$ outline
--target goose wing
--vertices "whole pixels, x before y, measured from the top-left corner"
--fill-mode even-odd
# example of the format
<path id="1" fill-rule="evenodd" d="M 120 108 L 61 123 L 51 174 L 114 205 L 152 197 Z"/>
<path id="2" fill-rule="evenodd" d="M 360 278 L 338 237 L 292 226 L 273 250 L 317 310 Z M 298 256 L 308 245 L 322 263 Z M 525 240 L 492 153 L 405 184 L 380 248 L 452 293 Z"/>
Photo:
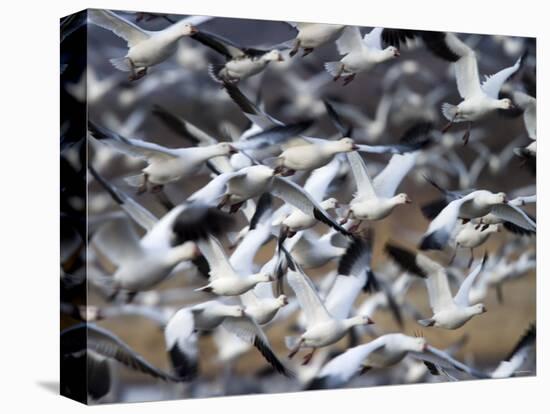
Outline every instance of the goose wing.
<path id="1" fill-rule="evenodd" d="M 468 275 L 464 280 L 461 285 L 457 293 L 454 298 L 455 303 L 459 306 L 466 307 L 470 305 L 469 297 L 470 295 L 470 291 L 474 283 L 478 276 L 482 271 L 484 267 L 487 260 L 487 254 L 485 254 L 482 260 Z"/>
<path id="2" fill-rule="evenodd" d="M 411 170 L 415 165 L 418 152 L 412 152 L 414 153 L 402 154 L 404 155 L 394 154 L 386 166 L 373 180 L 373 187 L 376 194 L 380 197 L 390 198 L 394 196 L 398 187 L 403 179 Z"/>
<path id="3" fill-rule="evenodd" d="M 170 159 L 177 158 L 177 154 L 175 151 L 157 144 L 140 140 L 126 138 L 106 128 L 89 121 L 88 124 L 88 128 L 91 135 L 96 139 L 105 144 L 110 146 L 119 151 L 129 156 L 143 159 L 149 161 L 152 159 Z"/>
<path id="4" fill-rule="evenodd" d="M 345 235 L 349 235 L 349 232 L 340 225 L 326 212 L 316 200 L 303 189 L 293 182 L 287 179 L 281 177 L 275 176 L 270 187 L 270 192 L 277 197 L 292 205 L 303 212 L 305 214 L 312 216 Z"/>
<path id="5" fill-rule="evenodd" d="M 324 388 L 334 388 L 345 384 L 353 378 L 359 372 L 363 362 L 372 353 L 383 348 L 385 345 L 384 337 L 380 337 L 368 343 L 351 348 L 329 361 L 321 370 L 318 374 L 316 382 L 321 383 Z"/>
<path id="6" fill-rule="evenodd" d="M 89 9 L 88 14 L 89 18 L 92 23 L 105 29 L 111 31 L 118 36 L 125 40 L 130 48 L 145 40 L 149 39 L 151 35 L 150 32 L 146 31 L 129 21 L 109 10 L 105 10 Z"/>
<path id="7" fill-rule="evenodd" d="M 198 350 L 197 345 L 198 339 L 195 330 L 194 316 L 192 310 L 188 308 L 182 308 L 171 317 L 166 326 L 164 331 L 166 347 L 174 370 L 180 378 L 190 379 L 196 375 L 198 370 Z"/>
<path id="8" fill-rule="evenodd" d="M 536 232 L 536 224 L 523 210 L 516 206 L 510 203 L 506 204 L 500 204 L 496 205 L 491 209 L 491 213 L 502 219 L 502 220 L 506 222 L 510 222 L 517 226 L 529 231 Z"/>
<path id="9" fill-rule="evenodd" d="M 504 83 L 513 75 L 520 69 L 521 65 L 522 58 L 520 57 L 512 66 L 505 68 L 494 74 L 486 77 L 481 86 L 482 89 L 486 94 L 494 99 L 498 99 L 500 90 Z"/>
<path id="10" fill-rule="evenodd" d="M 113 185 L 109 183 L 91 166 L 89 166 L 89 171 L 100 184 L 109 194 L 114 201 L 140 226 L 147 231 L 151 230 L 159 220 L 148 210 L 142 206 L 133 199 L 118 189 Z"/>
<path id="11" fill-rule="evenodd" d="M 238 318 L 232 317 L 226 317 L 222 325 L 223 327 L 237 336 L 241 339 L 255 346 L 270 365 L 278 372 L 285 376 L 289 377 L 293 376 L 292 372 L 287 369 L 278 358 L 273 351 L 267 337 L 259 325 L 250 316 L 246 315 Z"/>
<path id="12" fill-rule="evenodd" d="M 222 277 L 226 277 L 235 275 L 235 272 L 229 261 L 221 244 L 218 239 L 213 236 L 209 236 L 206 240 L 199 240 L 197 244 L 201 252 L 208 262 L 210 269 L 209 275 L 211 280 L 213 280 Z"/>
<path id="13" fill-rule="evenodd" d="M 357 51 L 366 46 L 364 43 L 358 26 L 347 26 L 343 31 L 342 35 L 336 40 L 336 44 L 338 51 L 341 55 L 345 55 L 354 51 Z"/>
<path id="14" fill-rule="evenodd" d="M 427 350 L 423 352 L 409 352 L 409 355 L 414 358 L 441 368 L 445 370 L 452 370 L 465 373 L 472 377 L 479 378 L 489 378 L 488 375 L 457 360 L 452 357 L 447 353 L 432 346 L 428 345 Z"/>
<path id="15" fill-rule="evenodd" d="M 351 168 L 356 183 L 357 193 L 358 198 L 367 199 L 377 198 L 377 195 L 371 182 L 368 173 L 366 165 L 364 161 L 360 155 L 356 152 L 346 153 L 347 158 Z"/>
<path id="16" fill-rule="evenodd" d="M 316 288 L 314 284 L 297 263 L 293 261 L 292 256 L 282 247 L 288 260 L 289 268 L 287 275 L 287 279 L 289 284 L 295 293 L 300 306 L 306 317 L 308 326 L 313 326 L 319 323 L 327 322 L 332 320 L 332 318 L 319 296 Z"/>

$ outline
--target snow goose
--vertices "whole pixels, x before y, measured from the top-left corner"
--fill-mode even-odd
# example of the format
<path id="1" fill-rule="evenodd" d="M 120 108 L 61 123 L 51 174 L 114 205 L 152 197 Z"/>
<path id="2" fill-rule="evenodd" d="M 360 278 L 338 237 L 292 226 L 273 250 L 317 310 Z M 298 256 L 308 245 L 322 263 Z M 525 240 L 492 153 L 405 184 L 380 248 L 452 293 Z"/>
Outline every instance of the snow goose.
<path id="1" fill-rule="evenodd" d="M 496 368 L 491 374 L 491 378 L 508 378 L 517 375 L 525 366 L 530 364 L 530 360 L 534 359 L 536 347 L 536 325 L 532 323 L 528 329 L 519 340 L 514 348 L 510 353 Z"/>
<path id="2" fill-rule="evenodd" d="M 487 375 L 467 366 L 444 352 L 427 344 L 425 338 L 408 336 L 400 333 L 391 333 L 379 337 L 368 343 L 351 348 L 329 361 L 319 372 L 314 381 L 310 384 L 309 389 L 316 389 L 340 387 L 346 384 L 356 376 L 361 375 L 373 368 L 385 368 L 397 364 L 407 356 L 420 360 L 447 367 L 453 370 L 463 372 L 478 378 L 487 378 Z"/>
<path id="3" fill-rule="evenodd" d="M 357 73 L 365 71 L 377 64 L 394 58 L 399 56 L 399 51 L 395 46 L 382 47 L 382 28 L 374 28 L 362 38 L 359 27 L 354 26 L 345 28 L 343 34 L 336 42 L 337 47 L 340 55 L 345 55 L 340 61 L 332 62 L 328 62 L 324 65 L 327 72 L 333 76 L 334 81 L 338 81 L 342 77 L 344 80 L 343 84 L 346 85 L 354 79 Z"/>
<path id="4" fill-rule="evenodd" d="M 250 229 L 239 244 L 233 253 L 230 258 L 230 263 L 239 274 L 253 274 L 254 270 L 254 258 L 258 251 L 271 237 L 271 226 L 268 222 L 270 217 L 261 221 L 253 216 L 253 220 L 257 220 L 260 222 L 255 223 L 251 220 Z M 252 289 L 240 295 L 239 299 L 246 308 L 247 314 L 251 316 L 258 324 L 263 325 L 271 321 L 277 314 L 280 309 L 288 304 L 288 298 L 282 294 L 274 298 L 271 286 L 264 284 L 258 284 Z M 267 269 L 262 268 L 260 272 L 265 272 Z"/>
<path id="5" fill-rule="evenodd" d="M 373 323 L 369 317 L 360 315 L 341 319 L 330 314 L 319 296 L 313 283 L 296 262 L 294 262 L 290 254 L 286 253 L 287 260 L 289 261 L 289 270 L 287 274 L 288 283 L 295 293 L 301 309 L 305 314 L 307 322 L 306 330 L 294 344 L 290 337 L 287 343 L 291 349 L 288 357 L 291 358 L 302 348 L 312 348 L 312 351 L 304 357 L 303 364 L 307 364 L 313 356 L 316 349 L 333 344 L 345 336 L 354 326 L 370 324 Z M 340 301 L 342 305 L 347 307 L 351 306 L 350 301 Z"/>
<path id="6" fill-rule="evenodd" d="M 234 160 L 235 157 L 242 157 L 247 164 L 242 167 L 251 165 L 251 158 L 254 159 L 260 158 L 264 153 L 274 151 L 279 152 L 279 146 L 288 140 L 307 130 L 312 125 L 312 121 L 307 120 L 301 122 L 285 125 L 281 123 L 264 129 L 247 130 L 234 140 L 231 145 L 242 153 L 234 154 L 228 164 L 222 157 L 217 157 L 208 161 L 209 166 L 216 174 L 240 169 L 233 166 L 239 163 Z M 155 105 L 152 112 L 157 116 L 172 130 L 179 135 L 190 139 L 195 145 L 202 146 L 209 146 L 218 144 L 218 140 L 208 134 L 196 126 L 182 118 L 175 115 L 159 105 Z"/>
<path id="7" fill-rule="evenodd" d="M 166 344 L 175 368 L 180 367 L 184 372 L 188 372 L 190 366 L 192 367 L 189 349 L 194 349 L 188 345 L 195 341 L 195 331 L 210 331 L 221 326 L 244 341 L 254 345 L 276 371 L 286 376 L 293 375 L 280 361 L 273 352 L 265 334 L 255 321 L 246 312 L 242 306 L 228 305 L 215 301 L 210 301 L 189 307 L 185 307 L 176 312 L 167 325 L 165 331 Z"/>
<path id="8" fill-rule="evenodd" d="M 484 81 L 480 84 L 477 59 L 474 50 L 460 39 L 456 34 L 447 32 L 439 32 L 385 29 L 382 37 L 385 42 L 396 46 L 413 38 L 421 38 L 428 49 L 437 56 L 447 61 L 454 63 L 455 75 L 459 94 L 463 100 L 457 106 L 445 102 L 442 106 L 442 113 L 449 122 L 443 129 L 445 133 L 455 122 L 468 122 L 468 128 L 463 138 L 464 143 L 467 143 L 470 136 L 471 123 L 478 120 L 499 109 L 509 109 L 513 107 L 512 101 L 508 98 L 499 99 L 499 92 L 504 83 L 520 69 L 522 57 L 517 60 L 514 65 L 503 69 L 492 75 L 486 76 Z"/>
<path id="9" fill-rule="evenodd" d="M 230 143 L 222 143 L 201 147 L 173 149 L 149 142 L 127 138 L 89 121 L 90 134 L 101 142 L 114 148 L 119 151 L 131 156 L 144 159 L 148 164 L 139 175 L 126 178 L 129 184 L 138 187 L 138 194 L 147 191 L 148 184 L 152 184 L 152 190 L 158 190 L 164 185 L 186 176 L 190 176 L 196 173 L 206 161 L 212 158 L 233 153 L 237 151 Z"/>
<path id="10" fill-rule="evenodd" d="M 317 268 L 323 266 L 329 262 L 342 256 L 345 252 L 346 241 L 341 245 L 338 244 L 340 233 L 333 229 L 331 229 L 320 236 L 314 230 L 307 230 L 301 233 L 301 237 L 293 246 L 290 250 L 296 262 L 305 269 Z"/>
<path id="11" fill-rule="evenodd" d="M 259 283 L 265 283 L 273 281 L 273 276 L 261 273 L 245 275 L 239 275 L 235 270 L 229 261 L 218 239 L 210 235 L 207 240 L 197 242 L 198 247 L 206 259 L 210 268 L 209 275 L 209 283 L 206 285 L 195 290 L 202 291 L 211 292 L 217 295 L 228 296 L 238 296 L 252 289 Z"/>
<path id="12" fill-rule="evenodd" d="M 314 216 L 317 220 L 321 221 L 345 235 L 349 235 L 348 231 L 340 225 L 303 189 L 293 182 L 282 177 L 275 176 L 275 170 L 263 165 L 254 165 L 235 172 L 222 174 L 212 180 L 206 186 L 189 197 L 188 201 L 195 201 L 210 205 L 217 203 L 219 209 L 229 204 L 231 212 L 236 212 L 246 200 L 268 192 L 297 208 L 307 215 Z"/>
<path id="13" fill-rule="evenodd" d="M 195 40 L 214 50 L 225 57 L 226 63 L 217 65 L 213 64 L 209 65 L 209 71 L 215 81 L 222 83 L 227 82 L 234 83 L 259 73 L 265 69 L 270 62 L 284 60 L 280 51 L 276 49 L 270 50 L 264 50 L 239 46 L 228 40 L 214 34 L 201 31 L 190 36 Z"/>
<path id="14" fill-rule="evenodd" d="M 298 31 L 295 39 L 293 47 L 289 54 L 292 57 L 297 54 L 300 48 L 303 49 L 303 58 L 314 51 L 314 49 L 331 42 L 337 39 L 342 33 L 345 27 L 344 25 L 309 23 L 288 23 Z"/>
<path id="15" fill-rule="evenodd" d="M 183 204 L 174 208 L 159 220 L 155 216 L 101 177 L 91 166 L 90 172 L 128 216 L 146 231 L 145 235 L 140 239 L 137 233 L 128 220 L 115 220 L 104 225 L 92 236 L 92 244 L 116 266 L 116 270 L 108 282 L 114 298 L 121 289 L 130 292 L 132 296 L 139 291 L 149 290 L 165 279 L 180 262 L 193 259 L 197 254 L 196 245 L 190 241 L 203 237 L 210 232 L 217 234 L 226 228 L 231 222 L 222 212 L 197 205 Z"/>
<path id="16" fill-rule="evenodd" d="M 536 223 L 522 210 L 518 207 L 509 203 L 505 193 L 495 193 L 485 190 L 477 190 L 466 193 L 445 191 L 445 198 L 423 207 L 423 212 L 433 218 L 420 243 L 420 250 L 442 250 L 447 243 L 454 229 L 459 218 L 466 222 L 472 219 L 483 217 L 490 213 L 502 220 L 513 224 L 528 231 L 536 231 Z"/>
<path id="17" fill-rule="evenodd" d="M 398 205 L 412 202 L 406 193 L 394 194 L 401 181 L 414 165 L 415 161 L 415 153 L 401 155 L 395 154 L 383 171 L 371 182 L 364 161 L 358 153 L 351 153 L 347 155 L 352 171 L 356 185 L 357 191 L 350 203 L 348 212 L 341 223 L 346 223 L 349 219 L 354 219 L 359 221 L 352 227 L 351 231 L 357 230 L 363 220 L 380 220 L 388 216 L 394 209 Z"/>
<path id="18" fill-rule="evenodd" d="M 326 193 L 331 183 L 339 172 L 342 161 L 338 158 L 332 158 L 334 159 L 324 166 L 313 171 L 305 182 L 304 190 L 312 196 L 317 201 L 324 210 L 334 209 L 338 207 L 338 201 L 332 197 L 324 199 Z M 309 229 L 315 225 L 316 221 L 314 216 L 307 215 L 297 208 L 293 208 L 286 217 L 282 217 L 278 220 L 274 221 L 272 225 L 281 225 L 285 236 L 291 237 L 298 231 Z"/>
<path id="19" fill-rule="evenodd" d="M 128 53 L 123 57 L 111 59 L 112 65 L 120 71 L 130 72 L 130 80 L 136 80 L 145 76 L 149 67 L 156 65 L 166 60 L 176 51 L 178 40 L 185 36 L 189 36 L 198 31 L 193 25 L 197 25 L 210 18 L 196 16 L 184 19 L 160 31 L 154 32 L 145 30 L 109 10 L 97 10 L 91 9 L 88 13 L 90 21 L 94 24 L 112 32 L 127 41 Z"/>
<path id="20" fill-rule="evenodd" d="M 81 323 L 61 331 L 60 341 L 61 351 L 61 373 L 65 379 L 61 393 L 75 397 L 79 395 L 79 401 L 86 401 L 88 395 L 92 400 L 97 400 L 108 394 L 111 388 L 112 375 L 110 369 L 109 360 L 114 360 L 130 369 L 164 381 L 178 382 L 184 379 L 174 376 L 155 367 L 146 360 L 110 331 L 93 324 Z M 82 379 L 82 367 L 86 368 L 87 382 L 87 387 L 76 386 Z M 79 390 L 85 388 L 87 395 L 80 395 Z"/>
<path id="21" fill-rule="evenodd" d="M 455 250 L 449 264 L 452 264 L 456 255 L 458 248 L 466 248 L 470 249 L 470 258 L 468 264 L 468 268 L 470 267 L 474 259 L 474 248 L 478 247 L 485 243 L 493 233 L 496 233 L 502 231 L 500 225 L 496 224 L 487 225 L 487 227 L 480 228 L 479 225 L 469 222 L 461 226 L 458 232 L 454 238 L 455 244 Z"/>
<path id="22" fill-rule="evenodd" d="M 447 274 L 444 267 L 422 254 L 416 254 L 403 248 L 390 244 L 386 244 L 385 250 L 392 259 L 405 270 L 412 274 L 425 279 L 428 291 L 429 300 L 433 313 L 431 318 L 417 321 L 422 325 L 427 327 L 432 326 L 448 329 L 456 329 L 461 327 L 473 317 L 486 312 L 485 306 L 480 303 L 470 306 L 469 297 L 470 290 L 478 275 L 482 272 L 487 256 L 482 260 L 464 280 L 454 298 L 452 297 Z"/>

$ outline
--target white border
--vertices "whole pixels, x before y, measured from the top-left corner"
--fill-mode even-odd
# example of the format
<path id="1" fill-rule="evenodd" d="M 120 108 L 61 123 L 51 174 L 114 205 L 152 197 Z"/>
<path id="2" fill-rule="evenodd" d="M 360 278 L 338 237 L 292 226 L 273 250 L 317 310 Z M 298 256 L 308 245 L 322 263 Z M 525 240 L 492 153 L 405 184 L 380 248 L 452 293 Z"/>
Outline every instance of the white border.
<path id="1" fill-rule="evenodd" d="M 217 0 L 121 0 L 99 1 L 64 0 L 42 3 L 20 0 L 3 5 L 0 90 L 2 108 L 0 173 L 2 200 L 0 228 L 2 268 L 0 272 L 1 340 L 0 389 L 2 409 L 9 413 L 12 409 L 76 413 L 83 409 L 80 405 L 55 395 L 42 384 L 57 380 L 58 364 L 58 173 L 58 18 L 87 7 L 174 12 L 281 20 L 285 19 L 354 24 L 534 36 L 538 36 L 539 114 L 547 112 L 545 103 L 548 80 L 540 74 L 548 74 L 548 45 L 548 13 L 543 2 L 529 1 L 514 2 L 492 1 L 417 1 L 391 0 L 377 3 L 362 1 L 353 2 L 280 0 L 273 1 Z M 549 391 L 548 360 L 542 352 L 550 316 L 541 298 L 547 289 L 546 259 L 542 252 L 547 221 L 543 215 L 547 194 L 541 187 L 538 196 L 539 226 L 538 315 L 547 315 L 538 319 L 538 376 L 534 378 L 435 385 L 394 386 L 365 389 L 164 402 L 108 406 L 99 409 L 111 412 L 136 414 L 160 409 L 166 413 L 227 411 L 256 412 L 351 412 L 398 411 L 451 413 L 469 410 L 476 412 L 521 413 L 543 405 Z M 544 183 L 548 171 L 542 158 L 546 152 L 547 120 L 539 115 L 539 183 Z"/>

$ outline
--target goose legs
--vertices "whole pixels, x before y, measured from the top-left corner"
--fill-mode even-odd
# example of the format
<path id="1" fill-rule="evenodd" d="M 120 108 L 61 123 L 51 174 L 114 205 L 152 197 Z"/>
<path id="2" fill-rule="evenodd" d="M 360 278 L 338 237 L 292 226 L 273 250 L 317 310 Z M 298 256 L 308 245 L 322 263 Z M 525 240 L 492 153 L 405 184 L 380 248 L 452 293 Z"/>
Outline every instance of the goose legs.
<path id="1" fill-rule="evenodd" d="M 462 136 L 463 144 L 466 145 L 467 145 L 470 137 L 472 123 L 470 122 L 468 122 L 468 126 L 466 131 L 463 137 Z"/>
<path id="2" fill-rule="evenodd" d="M 302 339 L 299 340 L 297 344 L 293 347 L 288 355 L 288 359 L 292 359 L 300 349 L 304 341 L 303 337 Z"/>
<path id="3" fill-rule="evenodd" d="M 293 57 L 296 55 L 300 48 L 300 44 L 301 44 L 300 40 L 296 39 L 296 40 L 291 51 L 289 52 L 289 56 L 292 57 Z"/>
<path id="4" fill-rule="evenodd" d="M 304 366 L 308 364 L 311 360 L 317 348 L 313 348 L 311 352 L 304 357 L 302 364 Z"/>

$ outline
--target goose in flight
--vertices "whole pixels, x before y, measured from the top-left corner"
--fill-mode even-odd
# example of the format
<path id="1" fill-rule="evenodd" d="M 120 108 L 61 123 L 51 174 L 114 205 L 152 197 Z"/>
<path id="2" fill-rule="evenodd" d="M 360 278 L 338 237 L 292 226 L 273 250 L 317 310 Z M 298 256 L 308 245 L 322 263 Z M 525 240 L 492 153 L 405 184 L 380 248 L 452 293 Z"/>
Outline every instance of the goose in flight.
<path id="1" fill-rule="evenodd" d="M 303 49 L 303 57 L 307 56 L 317 48 L 323 45 L 331 42 L 337 39 L 342 33 L 346 26 L 342 25 L 310 23 L 295 23 L 289 22 L 290 25 L 295 28 L 298 32 L 295 38 L 293 47 L 289 54 L 292 57 L 296 55 L 300 49 Z"/>
<path id="2" fill-rule="evenodd" d="M 145 160 L 148 164 L 139 175 L 127 178 L 127 182 L 131 185 L 138 186 L 138 194 L 145 192 L 150 185 L 152 191 L 158 191 L 165 184 L 196 174 L 204 164 L 213 158 L 234 154 L 240 150 L 253 149 L 281 142 L 303 131 L 309 127 L 310 123 L 301 123 L 288 126 L 279 126 L 263 131 L 247 140 L 236 143 L 224 142 L 195 147 L 173 149 L 149 142 L 127 138 L 89 121 L 89 129 L 92 136 L 101 142 L 127 155 Z"/>
<path id="3" fill-rule="evenodd" d="M 238 296 L 252 289 L 259 283 L 266 283 L 274 280 L 272 275 L 261 273 L 245 275 L 241 275 L 236 272 L 226 255 L 221 244 L 217 238 L 210 236 L 206 240 L 198 241 L 197 244 L 199 249 L 206 259 L 210 268 L 209 275 L 209 283 L 206 285 L 195 290 L 202 291 L 211 292 L 217 295 L 228 296 Z"/>
<path id="4" fill-rule="evenodd" d="M 533 141 L 526 146 L 514 148 L 514 153 L 522 159 L 523 164 L 527 165 L 532 172 L 536 174 L 536 99 L 526 93 L 517 91 L 513 93 L 513 100 L 517 107 L 519 107 L 523 112 L 523 118 L 528 137 Z"/>
<path id="5" fill-rule="evenodd" d="M 423 207 L 423 214 L 433 218 L 419 245 L 421 250 L 441 250 L 448 242 L 459 218 L 466 222 L 470 220 L 486 216 L 490 214 L 498 219 L 512 224 L 527 231 L 536 232 L 536 222 L 517 206 L 509 202 L 505 193 L 495 193 L 485 190 L 480 190 L 460 192 L 444 190 L 434 183 L 445 194 L 444 198 Z"/>
<path id="6" fill-rule="evenodd" d="M 475 316 L 486 312 L 485 306 L 481 303 L 470 305 L 469 298 L 470 290 L 477 277 L 483 270 L 487 257 L 486 255 L 468 276 L 464 280 L 455 296 L 452 296 L 446 271 L 444 267 L 422 254 L 416 254 L 410 251 L 392 244 L 386 244 L 385 250 L 390 257 L 401 267 L 412 274 L 425 279 L 428 291 L 429 300 L 433 313 L 431 318 L 417 321 L 422 325 L 428 327 L 433 326 L 446 329 L 458 329 Z"/>
<path id="7" fill-rule="evenodd" d="M 463 138 L 464 144 L 468 142 L 472 122 L 482 119 L 491 113 L 499 109 L 509 110 L 514 106 L 510 98 L 499 98 L 499 93 L 504 83 L 520 69 L 523 56 L 519 58 L 512 66 L 505 68 L 494 74 L 485 77 L 484 81 L 480 82 L 478 64 L 475 51 L 463 41 L 454 33 L 391 29 L 385 29 L 382 36 L 384 42 L 395 46 L 405 43 L 408 39 L 420 38 L 431 53 L 443 59 L 454 64 L 455 74 L 458 92 L 463 100 L 457 106 L 445 102 L 442 106 L 442 113 L 449 122 L 443 129 L 444 133 L 456 122 L 468 122 L 468 128 Z"/>
<path id="8" fill-rule="evenodd" d="M 284 61 L 283 57 L 280 51 L 276 49 L 266 50 L 239 46 L 234 43 L 215 34 L 200 31 L 193 34 L 192 38 L 224 56 L 227 61 L 223 64 L 210 64 L 209 71 L 214 80 L 220 83 L 228 82 L 234 83 L 262 72 L 268 64 L 274 61 Z"/>
<path id="9" fill-rule="evenodd" d="M 536 326 L 533 322 L 518 341 L 514 348 L 506 358 L 502 361 L 500 363 L 491 374 L 491 378 L 507 378 L 515 376 L 527 365 L 527 367 L 534 358 L 536 349 Z"/>
<path id="10" fill-rule="evenodd" d="M 355 26 L 350 26 L 345 28 L 342 35 L 336 42 L 339 54 L 344 56 L 340 61 L 328 62 L 324 65 L 327 72 L 333 76 L 333 80 L 336 81 L 343 77 L 343 85 L 347 85 L 355 78 L 356 74 L 368 70 L 376 64 L 392 59 L 400 55 L 398 49 L 394 46 L 383 47 L 382 42 L 382 28 L 374 28 L 362 38 L 359 27 Z"/>
<path id="11" fill-rule="evenodd" d="M 454 238 L 455 248 L 452 257 L 449 263 L 450 266 L 455 258 L 458 248 L 465 248 L 470 249 L 470 258 L 468 264 L 468 268 L 470 268 L 474 259 L 474 248 L 478 247 L 485 243 L 493 233 L 501 232 L 501 226 L 498 224 L 487 224 L 482 228 L 478 225 L 471 222 L 463 224 Z"/>
<path id="12" fill-rule="evenodd" d="M 90 166 L 89 171 L 125 213 L 135 222 L 147 232 L 140 238 L 129 220 L 119 219 L 106 223 L 92 236 L 92 244 L 116 266 L 116 272 L 107 280 L 112 292 L 112 299 L 122 290 L 128 291 L 132 297 L 137 292 L 151 289 L 167 278 L 174 268 L 182 261 L 192 260 L 198 253 L 194 240 L 205 237 L 210 232 L 217 234 L 227 228 L 231 223 L 231 219 L 218 210 L 199 205 L 183 204 L 176 207 L 159 219 L 128 196 L 109 183 Z"/>
<path id="13" fill-rule="evenodd" d="M 298 136 L 305 142 L 289 148 L 275 158 L 268 160 L 276 168 L 278 173 L 285 175 L 291 175 L 300 170 L 310 170 L 322 167 L 328 163 L 338 154 L 354 151 L 373 153 L 384 153 L 399 154 L 418 150 L 428 144 L 430 140 L 420 139 L 418 141 L 404 142 L 393 145 L 358 145 L 348 136 L 349 130 L 341 121 L 329 103 L 325 101 L 325 106 L 332 121 L 338 129 L 341 135 L 340 140 L 330 140 L 302 135 Z M 235 84 L 225 84 L 225 90 L 252 123 L 262 129 L 282 124 L 282 122 L 263 111 L 242 93 Z"/>
<path id="14" fill-rule="evenodd" d="M 462 372 L 477 378 L 487 378 L 487 375 L 475 369 L 469 367 L 453 358 L 449 354 L 430 345 L 426 342 L 425 338 L 408 336 L 400 333 L 391 333 L 379 337 L 368 343 L 352 347 L 329 361 L 320 371 L 307 389 L 319 389 L 340 387 L 346 384 L 356 376 L 361 375 L 374 368 L 384 368 L 392 366 L 400 362 L 408 356 L 426 363 L 443 367 L 447 369 Z"/>
<path id="15" fill-rule="evenodd" d="M 306 317 L 306 330 L 293 344 L 291 339 L 286 343 L 291 347 L 288 357 L 291 358 L 302 348 L 310 348 L 313 350 L 304 357 L 303 365 L 309 363 L 317 348 L 325 347 L 334 343 L 342 338 L 355 326 L 371 324 L 374 322 L 367 316 L 357 315 L 358 316 L 340 318 L 330 313 L 319 296 L 313 283 L 296 262 L 294 262 L 291 256 L 283 247 L 282 249 L 286 256 L 289 268 L 287 275 L 287 281 L 295 293 L 300 306 Z M 341 303 L 345 306 L 349 308 L 354 299 L 350 300 L 342 300 Z"/>
<path id="16" fill-rule="evenodd" d="M 351 234 L 333 219 L 313 197 L 295 183 L 285 178 L 277 176 L 272 168 L 262 165 L 254 165 L 235 172 L 222 174 L 210 181 L 210 183 L 190 196 L 188 201 L 209 205 L 217 205 L 219 209 L 229 204 L 231 212 L 236 212 L 247 200 L 261 195 L 268 192 L 300 210 L 308 216 L 312 216 L 345 235 Z"/>
<path id="17" fill-rule="evenodd" d="M 152 32 L 143 29 L 113 12 L 109 10 L 90 9 L 88 13 L 90 22 L 112 32 L 126 41 L 128 48 L 128 53 L 123 57 L 111 59 L 112 65 L 120 71 L 130 72 L 130 80 L 137 80 L 145 76 L 149 67 L 156 65 L 166 60 L 176 52 L 178 40 L 186 36 L 190 36 L 198 31 L 194 26 L 211 19 L 211 17 L 205 17 L 195 16 L 183 19 L 160 31 Z"/>
<path id="18" fill-rule="evenodd" d="M 292 376 L 291 372 L 283 365 L 274 353 L 265 334 L 252 317 L 247 314 L 244 307 L 237 305 L 228 305 L 215 301 L 209 301 L 189 307 L 184 307 L 175 313 L 165 327 L 165 337 L 167 348 L 171 358 L 173 366 L 179 376 L 184 375 L 193 375 L 197 373 L 197 367 L 196 360 L 198 351 L 196 347 L 196 331 L 211 331 L 221 326 L 244 341 L 254 345 L 273 368 L 278 372 L 286 376 Z"/>
<path id="19" fill-rule="evenodd" d="M 346 154 L 351 167 L 357 190 L 349 206 L 348 212 L 340 224 L 346 223 L 350 219 L 359 220 L 350 230 L 352 232 L 358 229 L 363 220 L 380 220 L 388 216 L 398 205 L 412 203 L 407 194 L 403 193 L 395 195 L 396 190 L 402 180 L 413 167 L 415 163 L 416 154 L 412 153 L 401 155 L 397 154 L 393 156 L 388 164 L 380 174 L 371 182 L 366 166 L 361 156 L 357 152 Z"/>

